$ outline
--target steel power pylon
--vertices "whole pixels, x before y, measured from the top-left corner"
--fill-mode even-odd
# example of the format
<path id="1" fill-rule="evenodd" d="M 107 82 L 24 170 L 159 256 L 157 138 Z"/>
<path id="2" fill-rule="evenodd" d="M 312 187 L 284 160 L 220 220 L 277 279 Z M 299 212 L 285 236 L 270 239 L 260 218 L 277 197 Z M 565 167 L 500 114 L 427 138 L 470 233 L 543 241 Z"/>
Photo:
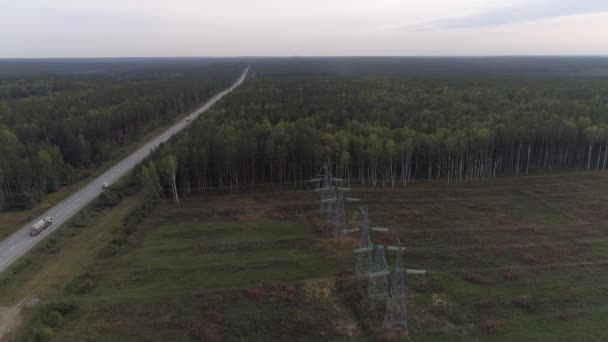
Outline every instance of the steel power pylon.
<path id="1" fill-rule="evenodd" d="M 353 198 L 345 197 L 344 193 L 350 191 L 350 188 L 342 187 L 344 179 L 332 177 L 330 163 L 324 163 L 319 173 L 319 177 L 309 181 L 316 182 L 317 186 L 316 191 L 321 193 L 320 206 L 321 215 L 326 217 L 328 225 L 332 226 L 332 235 L 337 238 L 342 236 L 347 228 L 347 223 L 344 201 L 352 202 L 356 202 L 360 200 Z"/>
<path id="2" fill-rule="evenodd" d="M 368 286 L 368 295 L 372 309 L 376 303 L 381 300 L 386 300 L 388 297 L 388 277 L 390 274 L 389 268 L 386 262 L 385 255 L 385 247 L 379 244 L 376 248 L 376 252 L 373 259 L 372 271 L 366 275 L 369 279 Z"/>
<path id="3" fill-rule="evenodd" d="M 363 218 L 363 222 L 360 231 L 360 244 L 359 248 L 354 250 L 357 258 L 356 261 L 356 276 L 358 280 L 366 279 L 367 274 L 371 272 L 373 265 L 372 253 L 373 251 L 373 245 L 371 241 L 370 232 L 370 223 L 368 213 L 368 207 L 361 207 L 360 210 L 362 214 Z"/>
<path id="4" fill-rule="evenodd" d="M 335 204 L 333 214 L 331 219 L 331 223 L 333 226 L 333 236 L 338 237 L 343 235 L 343 231 L 347 228 L 345 208 L 344 201 L 345 201 L 344 192 L 348 190 L 336 187 L 334 191 L 335 197 Z"/>
<path id="5" fill-rule="evenodd" d="M 349 233 L 360 232 L 360 243 L 359 247 L 353 251 L 356 255 L 356 276 L 358 280 L 367 280 L 367 274 L 372 273 L 373 263 L 373 245 L 371 239 L 370 231 L 381 232 L 389 231 L 387 228 L 371 227 L 371 221 L 369 215 L 369 210 L 367 206 L 363 206 L 359 208 L 362 218 L 361 228 L 344 230 L 344 234 Z"/>
<path id="6" fill-rule="evenodd" d="M 350 188 L 340 187 L 334 187 L 335 201 L 332 214 L 331 212 L 332 217 L 330 221 L 333 228 L 333 233 L 334 237 L 341 237 L 348 232 L 348 224 L 346 219 L 345 202 L 357 202 L 360 200 L 356 198 L 345 197 L 345 192 L 350 191 Z"/>
<path id="7" fill-rule="evenodd" d="M 406 293 L 404 277 L 405 277 L 406 271 L 403 267 L 403 260 L 405 248 L 400 244 L 402 243 L 397 239 L 397 254 L 395 262 L 395 266 L 392 275 L 391 284 L 387 301 L 384 323 L 384 328 L 391 330 L 402 329 L 407 333 L 407 321 L 406 298 Z"/>
<path id="8" fill-rule="evenodd" d="M 397 246 L 386 246 L 387 251 L 397 252 L 394 269 L 392 274 L 390 290 L 388 295 L 384 321 L 384 328 L 391 330 L 396 330 L 401 329 L 406 333 L 408 332 L 406 298 L 405 275 L 408 274 L 426 274 L 428 271 L 421 269 L 408 269 L 404 267 L 404 255 L 407 249 L 407 248 L 402 245 L 399 239 L 397 239 Z"/>
<path id="9" fill-rule="evenodd" d="M 331 224 L 335 217 L 336 195 L 336 188 L 343 183 L 343 179 L 332 177 L 331 168 L 331 164 L 327 162 L 322 165 L 317 177 L 308 181 L 317 183 L 317 187 L 315 191 L 320 193 L 320 214 L 326 218 L 327 222 Z"/>

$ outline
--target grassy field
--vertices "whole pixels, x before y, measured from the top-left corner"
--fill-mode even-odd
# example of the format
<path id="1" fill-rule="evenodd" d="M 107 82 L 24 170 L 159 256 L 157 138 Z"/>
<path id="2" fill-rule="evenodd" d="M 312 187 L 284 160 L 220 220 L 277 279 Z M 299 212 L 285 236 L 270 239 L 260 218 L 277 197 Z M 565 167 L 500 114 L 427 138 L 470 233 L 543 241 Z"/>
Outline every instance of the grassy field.
<path id="1" fill-rule="evenodd" d="M 293 192 L 212 196 L 188 199 L 179 205 L 162 204 L 135 213 L 128 211 L 137 207 L 137 200 L 127 199 L 132 208 L 116 207 L 100 214 L 96 221 L 109 220 L 108 234 L 96 241 L 87 228 L 72 238 L 91 244 L 69 257 L 77 244 L 62 249 L 65 254 L 66 269 L 40 296 L 46 305 L 29 310 L 29 319 L 15 338 L 22 341 L 40 335 L 41 327 L 56 340 L 134 341 L 231 340 L 367 340 L 371 337 L 384 338 L 382 305 L 371 311 L 365 297 L 365 286 L 359 288 L 353 276 L 354 262 L 351 249 L 358 245 L 357 235 L 334 242 L 322 226 L 315 192 Z M 373 224 L 392 228 L 389 233 L 373 233 L 373 243 L 391 245 L 398 238 L 409 248 L 405 266 L 430 270 L 428 275 L 409 275 L 406 280 L 411 341 L 535 341 L 602 340 L 608 319 L 608 290 L 604 284 L 608 247 L 605 228 L 608 223 L 608 174 L 592 173 L 525 177 L 465 185 L 418 182 L 405 189 L 354 189 L 352 196 L 362 199 L 361 205 L 369 205 Z M 24 284 L 13 279 L 4 283 L 0 289 L 12 294 Z M 44 272 L 48 267 L 26 267 L 22 274 Z M 52 311 L 61 311 L 61 324 L 52 319 Z M 351 218 L 357 208 L 347 205 L 347 215 Z M 66 304 L 76 308 L 62 311 Z M 389 267 L 395 258 L 387 256 Z"/>
<path id="2" fill-rule="evenodd" d="M 315 229 L 304 220 L 283 220 L 264 213 L 269 207 L 249 198 L 222 198 L 215 200 L 187 201 L 179 205 L 157 206 L 151 215 L 138 225 L 136 231 L 125 237 L 125 242 L 116 251 L 113 246 L 101 252 L 93 266 L 69 283 L 63 300 L 73 299 L 79 304 L 78 313 L 70 316 L 69 324 L 55 332 L 56 340 L 81 340 L 114 341 L 123 339 L 169 341 L 239 339 L 256 340 L 283 339 L 297 336 L 313 340 L 341 335 L 335 329 L 342 329 L 345 334 L 356 334 L 357 325 L 351 311 L 333 296 L 336 285 L 336 270 L 348 270 L 350 259 L 320 255 L 315 248 Z M 80 291 L 85 283 L 93 284 L 85 291 Z M 224 209 L 229 203 L 236 209 Z M 342 323 L 336 327 L 336 318 Z"/>
<path id="3" fill-rule="evenodd" d="M 603 283 L 608 278 L 605 274 L 608 251 L 608 240 L 605 235 L 608 216 L 608 178 L 601 173 L 580 175 L 535 177 L 498 180 L 490 183 L 465 186 L 417 185 L 410 191 L 367 191 L 357 194 L 369 203 L 372 217 L 377 223 L 394 228 L 390 234 L 374 235 L 375 243 L 392 244 L 396 235 L 409 249 L 406 258 L 408 268 L 424 268 L 434 272 L 426 276 L 408 276 L 411 338 L 421 340 L 537 341 L 600 340 L 606 335 L 600 328 L 608 323 L 608 293 Z"/>
<path id="4" fill-rule="evenodd" d="M 113 231 L 119 227 L 128 214 L 143 202 L 143 196 L 139 195 L 128 199 L 118 206 L 101 211 L 88 207 L 78 214 L 63 227 L 48 238 L 0 276 L 0 303 L 8 304 L 17 302 L 31 294 L 44 298 L 52 298 L 63 293 L 66 283 L 76 274 L 80 273 L 94 261 L 97 254 L 101 248 L 106 246 L 113 237 Z"/>

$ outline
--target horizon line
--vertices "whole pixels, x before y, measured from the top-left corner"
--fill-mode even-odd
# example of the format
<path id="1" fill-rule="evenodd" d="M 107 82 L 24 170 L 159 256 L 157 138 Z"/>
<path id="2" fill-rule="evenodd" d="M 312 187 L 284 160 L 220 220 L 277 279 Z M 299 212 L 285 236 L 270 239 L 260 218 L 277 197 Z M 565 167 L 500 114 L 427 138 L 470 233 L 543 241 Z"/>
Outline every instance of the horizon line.
<path id="1" fill-rule="evenodd" d="M 0 57 L 0 61 L 17 60 L 60 60 L 81 59 L 90 60 L 113 59 L 230 59 L 275 58 L 293 59 L 304 58 L 404 58 L 544 58 L 574 58 L 579 57 L 608 58 L 608 54 L 478 54 L 461 54 L 445 55 L 253 55 L 231 56 L 103 56 L 93 56 L 81 57 L 77 56 L 67 57 Z"/>

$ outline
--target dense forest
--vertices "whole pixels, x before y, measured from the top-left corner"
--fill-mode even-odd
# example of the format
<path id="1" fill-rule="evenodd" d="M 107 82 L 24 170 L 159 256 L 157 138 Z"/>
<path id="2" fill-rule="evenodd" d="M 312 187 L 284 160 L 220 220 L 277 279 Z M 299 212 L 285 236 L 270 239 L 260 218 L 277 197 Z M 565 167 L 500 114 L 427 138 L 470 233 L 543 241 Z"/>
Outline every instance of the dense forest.
<path id="1" fill-rule="evenodd" d="M 414 179 L 444 179 L 451 183 L 569 168 L 596 169 L 608 166 L 608 79 L 608 59 L 589 57 L 572 58 L 548 57 L 529 58 L 503 57 L 499 58 L 323 58 L 157 59 L 23 60 L 0 61 L 0 155 L 0 211 L 28 207 L 63 184 L 70 184 L 86 175 L 87 171 L 113 158 L 128 145 L 139 140 L 146 133 L 171 121 L 235 78 L 244 65 L 252 64 L 251 79 L 154 155 L 151 162 L 139 170 L 142 181 L 160 198 L 169 193 L 178 201 L 180 194 L 219 188 L 238 189 L 245 185 L 284 184 L 298 186 L 317 173 L 320 163 L 330 160 L 336 174 L 372 186 L 403 186 Z"/>
<path id="2" fill-rule="evenodd" d="M 413 179 L 444 179 L 448 182 L 461 182 L 501 176 L 513 176 L 550 169 L 605 169 L 608 165 L 608 79 L 499 80 L 322 78 L 268 78 L 260 77 L 249 81 L 223 101 L 221 105 L 196 121 L 194 125 L 167 144 L 143 169 L 141 178 L 151 192 L 160 198 L 163 193 L 173 196 L 220 187 L 236 190 L 243 186 L 264 183 L 301 185 L 315 175 L 321 162 L 331 160 L 337 173 L 358 182 L 375 186 L 403 186 Z"/>
<path id="3" fill-rule="evenodd" d="M 55 191 L 59 186 L 73 183 L 87 174 L 88 170 L 116 157 L 122 148 L 140 140 L 143 135 L 174 120 L 180 115 L 184 114 L 233 81 L 241 71 L 241 67 L 233 64 L 208 64 L 199 65 L 165 65 L 148 69 L 140 67 L 130 69 L 121 64 L 100 70 L 91 69 L 69 72 L 54 69 L 44 73 L 8 73 L 0 77 L 0 184 L 0 211 L 27 208 L 42 198 L 44 194 Z"/>

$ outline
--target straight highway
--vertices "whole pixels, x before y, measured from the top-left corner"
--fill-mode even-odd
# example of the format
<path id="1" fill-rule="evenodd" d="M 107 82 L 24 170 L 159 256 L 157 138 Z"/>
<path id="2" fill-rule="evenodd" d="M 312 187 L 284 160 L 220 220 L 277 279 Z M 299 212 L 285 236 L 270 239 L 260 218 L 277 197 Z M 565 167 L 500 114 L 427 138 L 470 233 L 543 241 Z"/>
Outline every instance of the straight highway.
<path id="1" fill-rule="evenodd" d="M 103 183 L 112 184 L 146 158 L 152 151 L 188 126 L 197 117 L 209 109 L 224 96 L 232 91 L 244 81 L 250 68 L 247 68 L 233 84 L 210 99 L 203 105 L 190 114 L 191 120 L 181 120 L 170 127 L 160 135 L 154 138 L 106 171 L 101 175 L 92 180 L 85 186 L 29 223 L 22 227 L 12 235 L 0 243 L 0 273 L 8 267 L 46 237 L 52 233 L 75 214 L 99 195 L 103 190 Z M 39 220 L 48 216 L 52 217 L 54 223 L 38 235 L 33 237 L 29 235 L 30 227 Z"/>

